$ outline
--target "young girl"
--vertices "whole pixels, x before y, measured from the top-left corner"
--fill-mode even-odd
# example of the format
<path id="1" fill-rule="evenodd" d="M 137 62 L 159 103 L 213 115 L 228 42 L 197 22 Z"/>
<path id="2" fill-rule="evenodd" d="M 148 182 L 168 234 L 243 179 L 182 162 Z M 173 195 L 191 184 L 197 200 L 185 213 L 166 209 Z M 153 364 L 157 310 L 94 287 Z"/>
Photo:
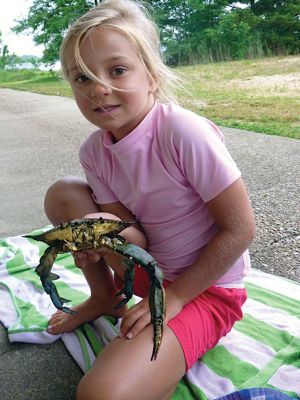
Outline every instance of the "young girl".
<path id="1" fill-rule="evenodd" d="M 125 230 L 122 235 L 129 241 L 147 249 L 157 261 L 164 274 L 167 300 L 166 323 L 161 347 L 156 361 L 150 361 L 153 342 L 153 333 L 147 299 L 149 282 L 147 275 L 141 268 L 137 268 L 133 291 L 144 299 L 129 310 L 125 307 L 117 311 L 113 308 L 120 300 L 115 295 L 124 278 L 124 269 L 120 257 L 102 249 L 74 255 L 76 264 L 82 268 L 91 289 L 91 298 L 76 308 L 78 315 L 72 316 L 58 311 L 50 320 L 48 331 L 54 334 L 72 330 L 84 322 L 92 320 L 103 314 L 122 316 L 120 336 L 111 342 L 99 355 L 90 371 L 81 380 L 77 393 L 77 399 L 124 399 L 169 399 L 178 382 L 195 361 L 216 344 L 242 316 L 241 307 L 247 297 L 242 282 L 250 264 L 247 249 L 253 239 L 255 229 L 253 215 L 240 173 L 225 147 L 222 134 L 213 123 L 168 101 L 174 81 L 174 75 L 162 62 L 156 26 L 139 3 L 129 0 L 106 0 L 83 16 L 70 29 L 61 47 L 61 61 L 64 72 L 71 85 L 78 106 L 83 115 L 99 129 L 87 138 L 80 150 L 80 159 L 88 182 L 76 177 L 66 177 L 57 182 L 48 190 L 45 201 L 46 213 L 53 224 L 86 216 L 96 216 L 126 220 L 138 219 L 139 223 Z"/>

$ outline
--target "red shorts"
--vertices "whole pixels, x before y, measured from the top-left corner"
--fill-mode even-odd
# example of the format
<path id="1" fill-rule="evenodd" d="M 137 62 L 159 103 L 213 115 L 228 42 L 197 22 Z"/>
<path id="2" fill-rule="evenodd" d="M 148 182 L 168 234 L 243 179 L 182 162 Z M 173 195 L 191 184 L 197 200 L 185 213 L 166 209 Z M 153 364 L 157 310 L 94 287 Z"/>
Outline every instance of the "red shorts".
<path id="1" fill-rule="evenodd" d="M 185 305 L 181 312 L 167 323 L 168 327 L 173 331 L 181 345 L 185 356 L 187 370 L 203 355 L 217 344 L 221 337 L 225 336 L 232 328 L 235 322 L 241 319 L 243 315 L 241 308 L 247 298 L 246 289 L 225 288 L 212 286 L 195 298 L 189 303 Z M 149 285 L 149 277 L 143 268 L 135 267 L 134 294 L 142 298 L 148 295 Z M 116 283 L 119 288 L 120 280 L 116 275 Z M 163 284 L 166 287 L 171 282 L 164 280 Z"/>

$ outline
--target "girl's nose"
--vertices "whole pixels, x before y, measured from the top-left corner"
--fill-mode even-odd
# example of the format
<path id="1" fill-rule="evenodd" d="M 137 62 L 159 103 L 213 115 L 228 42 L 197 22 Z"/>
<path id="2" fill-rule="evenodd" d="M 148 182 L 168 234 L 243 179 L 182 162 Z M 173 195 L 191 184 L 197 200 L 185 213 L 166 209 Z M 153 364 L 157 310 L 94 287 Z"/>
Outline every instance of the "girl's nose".
<path id="1" fill-rule="evenodd" d="M 93 81 L 91 92 L 91 96 L 94 97 L 106 95 L 110 94 L 112 92 L 112 88 L 109 85 L 104 82 Z"/>

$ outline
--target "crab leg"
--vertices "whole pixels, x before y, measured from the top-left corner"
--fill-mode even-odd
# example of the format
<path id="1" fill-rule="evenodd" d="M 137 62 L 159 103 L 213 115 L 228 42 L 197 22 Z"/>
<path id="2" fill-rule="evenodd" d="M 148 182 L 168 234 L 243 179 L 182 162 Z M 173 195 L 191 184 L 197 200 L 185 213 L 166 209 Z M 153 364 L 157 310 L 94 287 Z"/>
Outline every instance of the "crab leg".
<path id="1" fill-rule="evenodd" d="M 101 241 L 101 245 L 109 248 L 118 253 L 124 255 L 128 259 L 123 263 L 127 265 L 127 269 L 125 272 L 125 284 L 124 289 L 120 291 L 117 295 L 124 293 L 126 297 L 116 306 L 118 307 L 127 303 L 133 294 L 134 265 L 137 264 L 143 268 L 148 273 L 150 281 L 149 300 L 149 306 L 154 333 L 153 342 L 153 350 L 151 358 L 151 361 L 156 359 L 162 341 L 163 331 L 163 323 L 166 309 L 165 292 L 162 283 L 163 279 L 163 275 L 159 268 L 157 263 L 149 253 L 143 249 L 133 244 L 125 242 L 116 238 L 103 237 Z"/>
<path id="2" fill-rule="evenodd" d="M 149 292 L 149 305 L 151 316 L 151 322 L 153 326 L 154 332 L 154 343 L 151 361 L 156 359 L 162 341 L 163 331 L 163 324 L 165 313 L 166 306 L 165 297 L 165 293 L 164 289 L 162 285 L 162 274 L 160 270 L 156 267 L 156 263 L 150 263 L 147 267 L 150 278 L 151 284 Z"/>
<path id="3" fill-rule="evenodd" d="M 56 288 L 56 287 L 52 281 L 58 279 L 59 276 L 51 272 L 51 270 L 57 255 L 61 249 L 61 246 L 57 245 L 58 246 L 51 246 L 47 248 L 43 256 L 41 257 L 39 265 L 35 269 L 36 273 L 40 276 L 40 279 L 46 293 L 50 295 L 52 302 L 56 308 L 70 314 L 78 314 L 72 310 L 67 307 L 63 306 L 63 303 L 70 301 L 61 297 L 60 297 Z"/>
<path id="4" fill-rule="evenodd" d="M 124 299 L 119 302 L 115 307 L 115 309 L 121 308 L 123 306 L 132 298 L 133 292 L 133 284 L 135 272 L 134 265 L 135 267 L 135 262 L 131 259 L 126 259 L 121 263 L 123 264 L 127 267 L 125 271 L 124 278 L 124 288 L 119 291 L 116 295 L 117 296 L 121 296 L 119 295 L 124 294 Z"/>
<path id="5" fill-rule="evenodd" d="M 56 308 L 66 313 L 73 315 L 79 314 L 75 311 L 70 309 L 70 308 L 63 306 L 63 303 L 69 302 L 70 301 L 59 296 L 57 289 L 53 282 L 48 278 L 41 277 L 41 281 L 44 288 L 47 294 L 49 294 L 53 304 Z"/>
<path id="6" fill-rule="evenodd" d="M 59 278 L 59 276 L 55 274 L 51 273 L 51 270 L 58 253 L 60 249 L 59 246 L 49 246 L 46 250 L 42 257 L 41 256 L 39 264 L 34 271 L 38 274 L 37 275 L 44 279 L 48 278 L 51 280 L 55 280 Z"/>

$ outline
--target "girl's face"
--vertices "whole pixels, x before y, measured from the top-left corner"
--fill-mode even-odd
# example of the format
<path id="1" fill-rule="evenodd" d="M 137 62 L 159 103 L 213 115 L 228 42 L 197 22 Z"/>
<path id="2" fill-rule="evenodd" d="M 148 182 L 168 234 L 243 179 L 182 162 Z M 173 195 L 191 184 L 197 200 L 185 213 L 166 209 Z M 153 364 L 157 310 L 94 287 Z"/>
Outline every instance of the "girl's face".
<path id="1" fill-rule="evenodd" d="M 120 140 L 134 129 L 143 119 L 152 107 L 154 103 L 154 93 L 157 86 L 154 79 L 150 77 L 136 50 L 129 40 L 117 30 L 107 27 L 101 27 L 96 29 L 81 42 L 80 53 L 85 64 L 104 84 L 100 84 L 86 76 L 75 64 L 70 66 L 69 78 L 76 102 L 83 115 L 93 124 L 112 133 L 116 140 Z M 113 89 L 105 84 L 124 90 L 120 91 Z"/>

